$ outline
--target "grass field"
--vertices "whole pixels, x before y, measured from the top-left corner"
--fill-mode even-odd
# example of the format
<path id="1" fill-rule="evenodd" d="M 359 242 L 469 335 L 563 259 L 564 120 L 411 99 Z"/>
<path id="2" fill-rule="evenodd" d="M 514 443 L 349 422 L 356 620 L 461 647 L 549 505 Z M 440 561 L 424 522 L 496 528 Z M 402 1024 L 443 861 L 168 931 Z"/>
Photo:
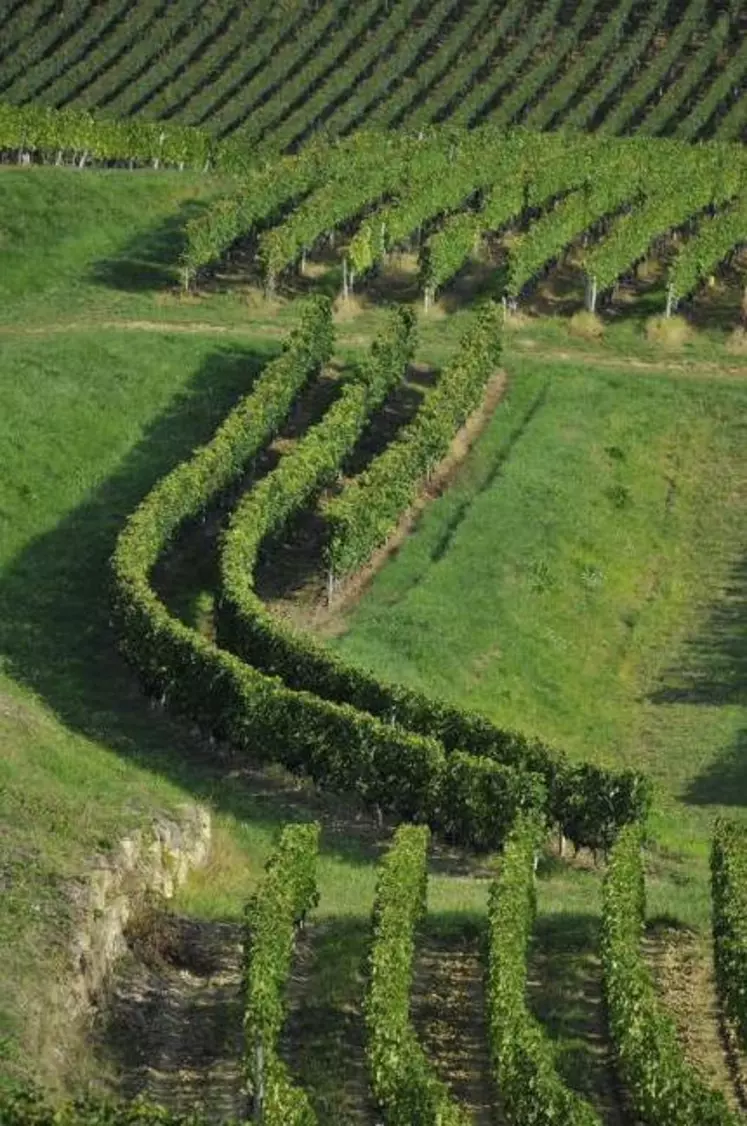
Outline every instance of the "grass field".
<path id="1" fill-rule="evenodd" d="M 369 1122 L 359 1088 L 361 967 L 377 857 L 388 835 L 338 803 L 280 775 L 215 760 L 202 740 L 148 705 L 115 650 L 109 619 L 106 563 L 122 521 L 152 484 L 208 435 L 278 345 L 294 315 L 291 301 L 268 306 L 249 288 L 225 287 L 185 303 L 172 290 L 181 221 L 209 190 L 186 177 L 35 170 L 0 175 L 0 462 L 0 674 L 0 817 L 4 836 L 0 875 L 0 1072 L 39 1071 L 48 1082 L 64 1082 L 73 1061 L 54 1056 L 57 1027 L 45 1008 L 46 990 L 58 971 L 65 932 L 65 887 L 84 862 L 153 812 L 198 797 L 216 812 L 217 842 L 212 865 L 194 877 L 178 900 L 180 909 L 208 918 L 236 919 L 282 819 L 317 813 L 324 821 L 320 923 L 309 958 L 305 1027 L 295 1035 L 299 1069 L 326 1121 Z M 602 345 L 573 341 L 557 320 L 532 320 L 505 339 L 509 393 L 454 482 L 372 586 L 331 645 L 390 676 L 462 702 L 597 761 L 648 768 L 657 783 L 649 910 L 705 933 L 708 923 L 706 868 L 709 824 L 718 809 L 741 810 L 747 790 L 740 752 L 747 749 L 745 682 L 745 536 L 747 384 L 724 349 L 725 332 L 705 333 L 677 357 L 656 352 L 633 317 L 611 327 Z M 536 1002 L 558 1039 L 560 1064 L 605 1109 L 610 1069 L 588 1046 L 600 998 L 595 956 L 600 881 L 597 871 L 547 862 L 540 883 Z M 477 941 L 486 888 L 484 867 L 442 851 L 434 859 L 430 898 L 433 939 Z M 423 320 L 417 359 L 439 365 L 454 348 L 462 313 Z M 352 357 L 368 342 L 382 310 L 374 303 L 340 324 L 341 353 Z M 96 1072 L 83 1047 L 75 1066 L 79 1083 Z"/>

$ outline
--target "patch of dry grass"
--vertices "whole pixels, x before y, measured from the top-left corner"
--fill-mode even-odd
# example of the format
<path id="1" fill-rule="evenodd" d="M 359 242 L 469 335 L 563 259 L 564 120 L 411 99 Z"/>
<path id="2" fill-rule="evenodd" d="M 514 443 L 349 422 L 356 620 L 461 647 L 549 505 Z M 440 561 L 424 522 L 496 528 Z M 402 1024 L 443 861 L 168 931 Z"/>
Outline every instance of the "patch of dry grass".
<path id="1" fill-rule="evenodd" d="M 333 319 L 335 323 L 346 323 L 356 319 L 368 311 L 369 303 L 365 297 L 357 294 L 351 294 L 346 298 L 342 297 L 338 297 L 333 304 Z"/>
<path id="2" fill-rule="evenodd" d="M 645 328 L 646 339 L 651 343 L 667 349 L 677 349 L 692 340 L 694 333 L 689 323 L 682 316 L 673 316 L 667 317 L 662 315 L 649 318 L 646 323 Z"/>
<path id="3" fill-rule="evenodd" d="M 573 314 L 568 323 L 568 331 L 571 336 L 593 341 L 601 339 L 604 335 L 605 327 L 599 316 L 592 312 L 583 310 Z"/>
<path id="4" fill-rule="evenodd" d="M 727 340 L 725 347 L 730 354 L 741 355 L 747 354 L 747 329 L 741 326 L 736 326 Z"/>

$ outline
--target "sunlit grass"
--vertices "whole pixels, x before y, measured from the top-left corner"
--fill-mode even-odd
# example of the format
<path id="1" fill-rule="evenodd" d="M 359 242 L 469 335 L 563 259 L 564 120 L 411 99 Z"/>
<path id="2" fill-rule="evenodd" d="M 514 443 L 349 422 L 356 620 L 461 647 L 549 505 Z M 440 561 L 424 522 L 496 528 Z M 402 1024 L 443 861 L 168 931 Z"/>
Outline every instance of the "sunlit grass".
<path id="1" fill-rule="evenodd" d="M 216 285 L 185 301 L 173 288 L 184 219 L 222 185 L 178 174 L 78 173 L 56 169 L 10 170 L 0 177 L 0 641 L 0 888 L 0 1069 L 40 1070 L 46 1079 L 60 1078 L 71 1062 L 58 1059 L 46 998 L 63 965 L 66 879 L 80 875 L 95 852 L 109 850 L 126 832 L 186 800 L 205 802 L 215 814 L 213 859 L 180 893 L 178 907 L 213 919 L 237 919 L 284 820 L 320 816 L 324 823 L 318 912 L 322 938 L 308 1006 L 323 1009 L 322 1037 L 299 1068 L 331 1115 L 345 1112 L 344 1071 L 334 1065 L 350 1005 L 359 1001 L 377 859 L 389 836 L 352 808 L 274 773 L 219 758 L 217 749 L 148 703 L 118 656 L 109 621 L 107 562 L 119 527 L 152 484 L 212 431 L 296 318 L 292 299 L 267 304 L 254 289 Z M 745 392 L 720 366 L 708 383 L 625 369 L 627 355 L 654 362 L 660 356 L 633 321 L 608 326 L 602 343 L 571 340 L 559 318 L 532 320 L 505 340 L 511 393 L 447 494 L 427 510 L 418 531 L 377 579 L 340 647 L 391 676 L 488 712 L 500 721 L 545 736 L 580 757 L 644 767 L 658 780 L 649 886 L 650 910 L 707 926 L 707 831 L 718 803 L 742 806 L 747 788 L 737 749 L 745 727 L 743 700 L 728 679 L 729 653 L 714 657 L 722 696 L 696 705 L 648 698 L 692 667 L 691 639 L 712 637 L 709 613 L 738 558 L 743 530 Z M 562 920 L 541 942 L 573 953 L 573 916 L 598 915 L 599 872 L 549 864 L 539 880 L 540 917 Z M 484 912 L 489 868 L 436 853 L 429 893 L 432 914 L 469 929 Z M 438 366 L 454 352 L 465 313 L 419 317 L 419 359 Z M 381 321 L 382 305 L 364 302 L 361 314 L 340 323 L 340 356 L 355 359 Z M 700 333 L 675 361 L 724 363 L 723 338 Z M 148 323 L 224 327 L 230 333 L 154 331 Z M 574 354 L 551 364 L 532 361 L 533 352 Z M 621 365 L 615 370 L 586 365 L 596 354 Z M 572 1042 L 578 1029 L 560 1024 L 553 1031 Z"/>

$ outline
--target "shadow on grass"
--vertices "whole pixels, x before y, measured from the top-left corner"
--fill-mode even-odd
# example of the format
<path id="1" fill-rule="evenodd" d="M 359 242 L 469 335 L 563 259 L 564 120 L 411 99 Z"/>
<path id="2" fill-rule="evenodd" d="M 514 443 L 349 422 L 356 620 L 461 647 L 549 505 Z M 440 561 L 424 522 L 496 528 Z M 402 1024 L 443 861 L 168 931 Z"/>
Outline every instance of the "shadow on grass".
<path id="1" fill-rule="evenodd" d="M 719 599 L 712 607 L 700 632 L 685 643 L 680 662 L 664 672 L 661 683 L 648 698 L 657 705 L 684 705 L 704 707 L 737 707 L 747 705 L 747 555 L 734 565 Z M 691 782 L 684 800 L 693 805 L 710 805 L 741 806 L 747 803 L 747 728 L 739 732 L 733 744 L 725 749 Z"/>
<path id="2" fill-rule="evenodd" d="M 180 257 L 186 246 L 186 224 L 205 210 L 207 205 L 204 201 L 190 200 L 182 203 L 178 211 L 154 227 L 140 233 L 124 247 L 116 257 L 95 262 L 92 268 L 92 280 L 111 288 L 133 292 L 165 288 L 173 285 L 179 281 L 177 269 Z"/>
<path id="3" fill-rule="evenodd" d="M 210 436 L 240 395 L 246 392 L 265 361 L 264 355 L 234 344 L 221 347 L 205 362 L 191 384 L 149 428 L 115 473 L 82 504 L 64 517 L 55 528 L 36 539 L 5 569 L 0 580 L 0 645 L 8 674 L 38 695 L 68 728 L 106 746 L 146 771 L 163 776 L 219 810 L 272 829 L 281 821 L 317 816 L 325 822 L 325 848 L 361 865 L 377 855 L 387 835 L 341 800 L 328 799 L 278 771 L 260 769 L 259 762 L 236 762 L 227 750 L 214 747 L 188 725 L 151 706 L 132 672 L 119 656 L 109 618 L 108 564 L 117 536 L 126 519 L 155 482 Z"/>
<path id="4" fill-rule="evenodd" d="M 680 663 L 663 674 L 663 683 L 651 695 L 652 702 L 659 704 L 700 704 L 704 705 L 747 704 L 747 555 L 733 567 L 718 602 L 714 604 L 700 633 L 686 642 Z"/>
<path id="5" fill-rule="evenodd" d="M 320 1123 L 338 1123 L 342 1126 L 371 1126 L 380 1121 L 369 1085 L 365 1054 L 366 1033 L 363 1012 L 367 958 L 370 945 L 370 923 L 368 918 L 336 917 L 315 922 L 299 936 L 288 993 L 289 1013 L 281 1038 L 281 1050 L 294 1078 L 309 1093 Z"/>
<path id="6" fill-rule="evenodd" d="M 719 804 L 724 806 L 741 807 L 747 804 L 747 729 L 740 731 L 732 745 L 724 751 L 699 775 L 691 782 L 684 799 L 689 805 L 704 805 Z"/>

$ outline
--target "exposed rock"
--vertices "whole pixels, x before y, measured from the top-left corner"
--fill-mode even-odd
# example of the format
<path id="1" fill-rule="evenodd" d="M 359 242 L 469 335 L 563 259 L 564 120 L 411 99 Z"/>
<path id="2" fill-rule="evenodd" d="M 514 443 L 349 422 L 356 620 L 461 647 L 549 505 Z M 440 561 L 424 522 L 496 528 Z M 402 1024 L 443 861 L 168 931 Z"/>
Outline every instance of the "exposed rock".
<path id="1" fill-rule="evenodd" d="M 193 868 L 203 865 L 208 860 L 211 838 L 210 814 L 203 806 L 183 805 L 177 819 L 159 815 L 149 826 L 123 838 L 110 854 L 96 856 L 90 870 L 70 885 L 73 920 L 68 972 L 64 973 L 49 999 L 43 1027 L 54 1042 L 54 1055 L 60 1060 L 73 1061 L 79 1053 L 80 1038 L 86 1034 L 114 965 L 128 950 L 125 934 L 128 923 L 149 895 L 171 898 Z"/>

